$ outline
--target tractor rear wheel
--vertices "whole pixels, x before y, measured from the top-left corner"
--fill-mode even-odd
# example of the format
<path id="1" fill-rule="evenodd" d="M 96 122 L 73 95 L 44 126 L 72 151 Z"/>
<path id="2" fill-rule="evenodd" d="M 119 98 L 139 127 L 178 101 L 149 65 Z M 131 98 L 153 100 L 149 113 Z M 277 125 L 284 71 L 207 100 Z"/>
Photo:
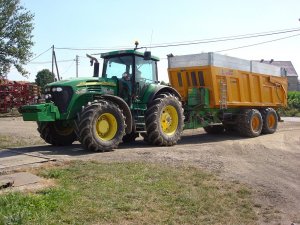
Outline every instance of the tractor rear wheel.
<path id="1" fill-rule="evenodd" d="M 65 123 L 62 121 L 56 121 L 54 122 L 38 122 L 38 127 L 37 129 L 40 134 L 40 137 L 45 140 L 45 142 L 55 146 L 65 146 L 70 145 L 75 141 L 76 141 L 77 137 L 75 133 L 73 125 L 70 123 Z"/>
<path id="2" fill-rule="evenodd" d="M 245 109 L 247 110 L 242 111 L 238 119 L 238 131 L 242 136 L 249 137 L 256 137 L 260 135 L 262 130 L 263 122 L 261 114 L 258 110 L 254 109 Z"/>
<path id="3" fill-rule="evenodd" d="M 145 136 L 147 137 L 146 141 L 151 144 L 155 145 L 164 146 L 171 146 L 176 144 L 180 140 L 183 129 L 184 124 L 184 120 L 183 109 L 179 100 L 175 96 L 168 93 L 158 95 L 150 104 L 145 114 L 146 127 L 147 133 Z"/>
<path id="4" fill-rule="evenodd" d="M 204 129 L 206 133 L 211 134 L 219 134 L 224 133 L 225 129 L 226 128 L 222 125 L 214 125 L 210 126 L 203 127 L 203 129 Z"/>
<path id="5" fill-rule="evenodd" d="M 76 132 L 80 141 L 84 148 L 90 151 L 102 151 L 102 152 L 111 150 L 117 147 L 122 140 L 125 133 L 125 118 L 121 110 L 114 103 L 106 101 L 100 101 L 98 102 L 89 103 L 83 110 L 78 117 L 76 124 Z"/>
<path id="6" fill-rule="evenodd" d="M 272 108 L 268 108 L 260 111 L 262 116 L 263 122 L 262 133 L 265 134 L 271 134 L 275 132 L 277 128 L 278 124 L 278 117 L 276 111 Z"/>

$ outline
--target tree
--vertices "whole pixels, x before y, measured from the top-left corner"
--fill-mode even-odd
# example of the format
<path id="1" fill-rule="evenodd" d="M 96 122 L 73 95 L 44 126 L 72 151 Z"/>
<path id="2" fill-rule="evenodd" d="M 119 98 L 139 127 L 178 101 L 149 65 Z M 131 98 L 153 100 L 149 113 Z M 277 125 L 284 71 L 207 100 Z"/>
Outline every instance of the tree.
<path id="1" fill-rule="evenodd" d="M 11 66 L 14 66 L 23 76 L 27 76 L 28 73 L 23 67 L 29 60 L 32 56 L 31 47 L 33 46 L 32 37 L 33 25 L 32 21 L 35 16 L 28 11 L 24 7 L 20 5 L 20 0 L 0 0 L 0 78 L 7 74 L 10 70 Z"/>
<path id="2" fill-rule="evenodd" d="M 55 80 L 54 74 L 47 69 L 44 69 L 42 70 L 37 73 L 35 81 L 38 86 L 40 86 L 42 91 L 44 91 L 44 86 L 49 83 L 54 82 Z"/>

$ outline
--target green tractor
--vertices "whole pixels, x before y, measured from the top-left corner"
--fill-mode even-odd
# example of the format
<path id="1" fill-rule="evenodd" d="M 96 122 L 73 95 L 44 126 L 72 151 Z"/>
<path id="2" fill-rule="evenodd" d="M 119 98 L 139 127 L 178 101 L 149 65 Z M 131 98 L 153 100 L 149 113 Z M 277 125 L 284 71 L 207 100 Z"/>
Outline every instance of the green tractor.
<path id="1" fill-rule="evenodd" d="M 159 84 L 157 70 L 157 57 L 151 56 L 150 52 L 141 53 L 135 50 L 124 50 L 105 53 L 100 56 L 104 60 L 102 74 L 99 78 L 99 62 L 92 57 L 91 62 L 94 66 L 94 77 L 88 78 L 80 78 L 60 81 L 49 84 L 45 87 L 45 103 L 41 104 L 24 106 L 20 108 L 24 121 L 37 121 L 40 136 L 48 143 L 57 146 L 71 145 L 77 139 L 89 151 L 108 151 L 116 148 L 120 143 L 134 141 L 140 134 L 148 144 L 163 146 L 170 146 L 176 144 L 181 136 L 184 124 L 184 117 L 180 94 L 172 87 Z"/>

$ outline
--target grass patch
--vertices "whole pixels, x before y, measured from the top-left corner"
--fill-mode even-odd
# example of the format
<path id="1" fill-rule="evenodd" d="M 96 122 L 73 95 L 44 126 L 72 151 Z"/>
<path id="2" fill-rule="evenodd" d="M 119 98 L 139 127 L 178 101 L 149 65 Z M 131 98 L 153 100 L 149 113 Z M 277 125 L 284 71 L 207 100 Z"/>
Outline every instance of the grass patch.
<path id="1" fill-rule="evenodd" d="M 4 135 L 0 135 L 0 149 L 12 148 L 13 147 L 31 146 L 36 145 L 45 144 L 45 143 L 41 138 L 37 138 L 35 137 L 29 138 L 15 137 Z"/>
<path id="2" fill-rule="evenodd" d="M 172 168 L 159 165 L 136 163 L 105 163 L 85 162 L 77 161 L 63 167 L 57 167 L 40 171 L 39 175 L 57 180 L 57 187 L 34 193 L 25 194 L 17 193 L 11 193 L 0 196 L 0 224 L 207 224 L 255 224 L 257 220 L 251 199 L 251 192 L 245 187 L 239 184 L 221 181 L 217 177 L 194 168 L 172 167 Z"/>

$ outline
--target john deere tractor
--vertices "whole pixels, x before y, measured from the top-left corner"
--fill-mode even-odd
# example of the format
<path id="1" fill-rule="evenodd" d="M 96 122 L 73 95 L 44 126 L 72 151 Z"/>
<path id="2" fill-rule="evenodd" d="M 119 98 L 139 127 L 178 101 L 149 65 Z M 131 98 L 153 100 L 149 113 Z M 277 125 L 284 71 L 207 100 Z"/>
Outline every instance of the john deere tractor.
<path id="1" fill-rule="evenodd" d="M 77 139 L 87 150 L 96 151 L 108 151 L 117 147 L 121 141 L 126 142 L 134 141 L 137 136 L 142 135 L 145 141 L 152 145 L 169 146 L 176 144 L 180 137 L 183 130 L 184 122 L 183 110 L 179 93 L 171 87 L 159 84 L 157 73 L 157 57 L 151 56 L 150 52 L 141 53 L 136 50 L 126 50 L 106 53 L 101 55 L 104 60 L 101 78 L 99 74 L 99 62 L 93 57 L 94 67 L 94 76 L 90 78 L 80 78 L 60 81 L 49 84 L 45 87 L 45 103 L 41 104 L 24 106 L 20 108 L 24 121 L 37 121 L 40 136 L 48 143 L 57 146 L 71 145 Z"/>

